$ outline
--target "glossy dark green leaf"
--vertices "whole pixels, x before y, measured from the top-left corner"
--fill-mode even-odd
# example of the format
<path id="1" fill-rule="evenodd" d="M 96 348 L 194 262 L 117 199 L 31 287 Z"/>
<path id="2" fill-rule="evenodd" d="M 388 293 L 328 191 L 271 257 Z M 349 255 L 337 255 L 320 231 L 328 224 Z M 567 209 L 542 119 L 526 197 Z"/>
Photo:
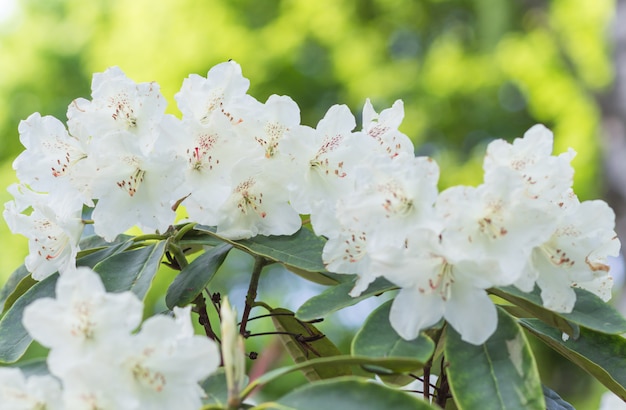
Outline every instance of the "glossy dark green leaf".
<path id="1" fill-rule="evenodd" d="M 87 236 L 80 240 L 79 247 L 81 250 L 79 253 L 79 258 L 87 254 L 92 252 L 94 250 L 98 250 L 110 247 L 124 243 L 129 242 L 133 237 L 129 235 L 121 234 L 116 237 L 114 241 L 110 242 L 105 241 L 102 237 L 95 235 Z"/>
<path id="2" fill-rule="evenodd" d="M 278 335 L 295 363 L 299 363 L 309 360 L 313 358 L 339 356 L 341 353 L 334 343 L 312 324 L 300 320 L 295 317 L 294 313 L 286 309 L 280 308 L 271 310 L 272 320 L 277 331 L 282 333 Z M 353 374 L 349 365 L 338 365 L 333 367 L 325 366 L 314 366 L 303 369 L 304 376 L 310 381 L 324 379 Z"/>
<path id="3" fill-rule="evenodd" d="M 413 368 L 407 368 L 406 371 L 412 371 L 422 368 L 424 364 L 428 361 L 434 352 L 435 346 L 434 342 L 426 336 L 421 333 L 416 339 L 409 341 L 402 339 L 394 330 L 389 322 L 389 314 L 392 301 L 388 301 L 382 305 L 371 313 L 355 336 L 352 343 L 352 354 L 360 356 L 375 357 L 393 357 L 409 359 L 414 361 Z"/>
<path id="4" fill-rule="evenodd" d="M 195 230 L 190 230 L 178 242 L 179 246 L 184 250 L 189 247 L 208 246 L 213 247 L 218 246 L 224 243 L 224 240 L 216 237 L 215 234 L 208 234 L 208 233 Z"/>
<path id="5" fill-rule="evenodd" d="M 624 400 L 626 400 L 626 339 L 620 335 L 612 335 L 581 327 L 581 332 L 579 338 L 575 340 L 571 338 L 564 341 L 561 332 L 536 319 L 521 319 L 520 323 L 546 344 L 589 373 L 608 388 Z"/>
<path id="6" fill-rule="evenodd" d="M 208 405 L 207 407 L 203 407 L 203 409 L 208 408 L 220 408 L 227 409 L 228 393 L 226 377 L 224 368 L 222 367 L 201 382 L 200 383 L 200 387 L 206 392 L 206 397 L 202 399 L 203 405 Z M 248 384 L 248 379 L 246 376 L 244 384 Z"/>
<path id="7" fill-rule="evenodd" d="M 0 291 L 0 304 L 2 307 L 2 313 L 6 312 L 11 307 L 15 301 L 37 282 L 32 277 L 24 265 L 22 265 L 11 274 L 4 286 Z"/>
<path id="8" fill-rule="evenodd" d="M 200 410 L 229 410 L 227 406 L 226 405 L 216 404 L 208 404 L 203 406 L 202 406 Z M 243 410 L 256 408 L 254 406 L 246 403 L 241 403 L 243 404 L 240 404 L 237 410 Z M 270 410 L 267 408 L 265 408 L 265 410 Z"/>
<path id="9" fill-rule="evenodd" d="M 569 321 L 559 314 L 545 308 L 541 304 L 541 299 L 536 297 L 531 293 L 528 294 L 520 291 L 516 288 L 512 286 L 505 288 L 498 288 L 490 289 L 490 293 L 502 298 L 515 305 L 504 307 L 508 312 L 518 318 L 529 317 L 536 317 L 567 334 L 574 338 L 578 338 L 580 330 L 578 325 Z"/>
<path id="10" fill-rule="evenodd" d="M 134 243 L 125 236 L 118 236 L 119 242 L 114 242 L 97 248 L 85 249 L 79 252 L 77 256 L 77 266 L 83 266 L 93 268 L 96 264 L 109 257 L 115 254 L 123 252 L 131 246 Z"/>
<path id="11" fill-rule="evenodd" d="M 344 410 L 385 410 L 389 409 L 398 410 L 435 410 L 435 407 L 418 398 L 414 395 L 376 383 L 366 379 L 351 377 L 343 377 L 343 378 L 327 380 L 308 384 L 294 390 L 276 401 L 280 405 L 299 410 L 339 409 Z"/>
<path id="12" fill-rule="evenodd" d="M 194 229 L 212 235 L 224 242 L 230 243 L 235 247 L 254 256 L 260 256 L 270 261 L 281 263 L 289 270 L 308 280 L 325 285 L 333 285 L 343 281 L 342 275 L 333 274 L 326 270 L 321 257 L 325 241 L 306 228 L 302 228 L 291 236 L 265 236 L 259 235 L 250 239 L 233 241 L 217 235 L 214 227 L 198 225 Z"/>
<path id="13" fill-rule="evenodd" d="M 5 305 L 7 299 L 14 291 L 17 287 L 20 282 L 26 277 L 30 275 L 24 264 L 23 264 L 15 270 L 7 279 L 4 285 L 0 290 L 0 306 L 2 306 L 2 311 L 6 310 Z"/>
<path id="14" fill-rule="evenodd" d="M 390 290 L 396 289 L 397 287 L 382 277 L 376 279 L 359 297 L 351 297 L 349 293 L 354 286 L 355 282 L 353 281 L 343 283 L 331 287 L 327 289 L 303 303 L 297 311 L 296 315 L 299 319 L 306 320 L 311 320 L 322 317 L 346 307 L 351 306 L 370 297 L 375 296 Z"/>
<path id="15" fill-rule="evenodd" d="M 12 367 L 17 367 L 21 369 L 23 373 L 26 377 L 34 376 L 38 376 L 49 375 L 50 373 L 47 365 L 46 358 L 38 358 L 31 360 L 17 363 Z"/>
<path id="16" fill-rule="evenodd" d="M 449 326 L 446 329 L 446 334 L 444 351 L 447 367 L 447 374 L 454 400 L 459 409 L 503 410 L 510 409 L 545 410 L 545 404 L 539 375 L 531 349 L 521 328 L 512 317 L 502 310 L 498 308 L 498 326 L 496 331 L 483 345 L 475 345 L 464 342 L 459 333 Z"/>
<path id="17" fill-rule="evenodd" d="M 565 401 L 555 392 L 549 388 L 543 385 L 544 398 L 546 402 L 546 410 L 576 410 L 572 405 Z"/>
<path id="18" fill-rule="evenodd" d="M 43 297 L 54 297 L 55 293 L 55 288 L 58 274 L 54 274 L 37 283 L 29 289 L 19 298 L 15 302 L 2 318 L 0 321 L 0 362 L 12 363 L 18 360 L 24 353 L 32 341 L 32 339 L 22 324 L 22 318 L 24 309 L 31 303 L 36 300 Z"/>
<path id="19" fill-rule="evenodd" d="M 521 307 L 546 323 L 557 328 L 576 339 L 579 326 L 610 334 L 620 334 L 626 332 L 626 319 L 614 308 L 592 293 L 582 289 L 574 288 L 577 298 L 573 311 L 569 313 L 555 313 L 543 307 L 540 295 L 540 290 L 536 286 L 532 293 L 525 293 L 512 286 L 498 288 L 493 288 L 488 291 L 493 294 Z"/>
<path id="20" fill-rule="evenodd" d="M 175 306 L 183 307 L 191 303 L 203 290 L 210 282 L 232 248 L 231 244 L 221 244 L 199 256 L 183 269 L 176 277 L 168 289 L 166 295 L 166 305 L 170 310 Z"/>
<path id="21" fill-rule="evenodd" d="M 104 285 L 108 292 L 120 292 L 130 290 L 134 293 L 141 299 L 143 299 L 151 284 L 153 277 L 157 272 L 164 254 L 166 243 L 164 240 L 151 245 L 115 254 L 97 263 L 94 267 L 94 271 L 100 274 Z"/>
<path id="22" fill-rule="evenodd" d="M 202 401 L 204 405 L 209 404 L 226 406 L 228 401 L 228 391 L 226 377 L 224 368 L 222 367 L 215 372 L 200 383 L 200 387 L 204 390 L 207 396 Z"/>
<path id="23" fill-rule="evenodd" d="M 356 366 L 368 366 L 375 367 L 379 369 L 386 369 L 391 373 L 401 372 L 405 369 L 414 365 L 414 360 L 409 360 L 405 358 L 387 357 L 389 358 L 375 358 L 360 356 L 341 355 L 343 356 L 337 356 L 313 358 L 309 360 L 289 366 L 278 368 L 267 372 L 252 381 L 245 387 L 241 393 L 241 397 L 245 398 L 249 395 L 256 389 L 266 384 L 274 381 L 288 374 L 311 367 L 321 368 L 325 366 L 334 367 L 345 365 Z"/>

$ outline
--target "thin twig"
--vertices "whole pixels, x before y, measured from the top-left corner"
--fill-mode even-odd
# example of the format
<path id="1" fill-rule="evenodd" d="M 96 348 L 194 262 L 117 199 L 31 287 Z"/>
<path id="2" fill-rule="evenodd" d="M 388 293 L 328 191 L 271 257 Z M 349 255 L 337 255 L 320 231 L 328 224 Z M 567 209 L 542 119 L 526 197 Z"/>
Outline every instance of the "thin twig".
<path id="1" fill-rule="evenodd" d="M 217 341 L 221 343 L 220 339 L 215 333 L 212 328 L 207 310 L 206 301 L 203 294 L 201 292 L 192 303 L 196 306 L 194 310 L 199 316 L 199 322 L 203 327 L 207 336 L 211 339 Z"/>
<path id="2" fill-rule="evenodd" d="M 244 335 L 246 333 L 246 329 L 247 323 L 249 319 L 250 313 L 255 303 L 260 275 L 263 268 L 267 263 L 265 259 L 259 256 L 255 257 L 255 262 L 253 270 L 251 277 L 247 295 L 246 294 L 246 299 L 240 327 L 240 334 Z"/>

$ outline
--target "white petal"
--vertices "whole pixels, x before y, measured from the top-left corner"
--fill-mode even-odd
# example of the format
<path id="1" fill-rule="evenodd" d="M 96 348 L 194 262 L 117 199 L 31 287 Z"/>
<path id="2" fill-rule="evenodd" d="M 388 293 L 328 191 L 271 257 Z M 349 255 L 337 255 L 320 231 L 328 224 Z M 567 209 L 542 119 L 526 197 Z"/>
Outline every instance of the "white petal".
<path id="1" fill-rule="evenodd" d="M 452 284 L 451 298 L 447 302 L 445 308 L 445 318 L 456 331 L 460 333 L 463 340 L 469 343 L 477 345 L 484 343 L 495 331 L 497 327 L 497 311 L 494 304 L 483 289 L 476 288 L 469 283 L 464 283 L 460 280 Z"/>
<path id="2" fill-rule="evenodd" d="M 395 331 L 405 340 L 413 340 L 418 336 L 420 331 L 437 323 L 443 316 L 445 307 L 444 302 L 437 293 L 424 294 L 413 288 L 402 288 L 392 303 L 389 320 Z"/>
<path id="3" fill-rule="evenodd" d="M 30 376 L 27 379 L 19 368 L 0 367 L 0 406 L 4 409 L 26 410 L 43 408 L 51 410 L 60 410 L 64 408 L 61 401 L 61 387 L 59 381 L 53 377 L 48 375 L 44 376 Z"/>
<path id="4" fill-rule="evenodd" d="M 543 306 L 556 312 L 567 313 L 571 312 L 574 306 L 576 299 L 576 295 L 574 291 L 571 287 L 571 283 L 565 272 L 556 272 L 553 270 L 540 275 L 537 280 L 537 284 L 541 289 L 541 297 L 543 302 Z"/>

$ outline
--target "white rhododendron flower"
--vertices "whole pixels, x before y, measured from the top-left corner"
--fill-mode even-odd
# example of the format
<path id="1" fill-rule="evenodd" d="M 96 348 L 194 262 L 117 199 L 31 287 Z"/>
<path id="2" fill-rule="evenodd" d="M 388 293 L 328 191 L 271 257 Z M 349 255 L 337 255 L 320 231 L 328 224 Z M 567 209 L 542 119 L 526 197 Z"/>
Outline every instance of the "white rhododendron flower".
<path id="1" fill-rule="evenodd" d="M 324 246 L 322 256 L 326 269 L 332 272 L 347 274 L 358 274 L 357 281 L 350 293 L 353 296 L 357 296 L 367 289 L 367 286 L 379 276 L 381 272 L 371 269 L 371 261 L 369 255 L 369 251 L 371 247 L 368 243 L 368 233 L 363 230 L 358 230 L 358 226 L 346 226 L 336 235 L 330 237 Z"/>
<path id="2" fill-rule="evenodd" d="M 184 80 L 181 89 L 174 97 L 182 114 L 184 119 L 192 119 L 201 123 L 207 123 L 214 112 L 220 113 L 228 118 L 234 124 L 241 122 L 237 110 L 238 104 L 246 105 L 257 101 L 252 97 L 246 94 L 250 84 L 249 80 L 243 76 L 240 65 L 233 61 L 229 61 L 217 65 L 210 69 L 206 77 L 193 74 Z"/>
<path id="3" fill-rule="evenodd" d="M 49 375 L 43 376 L 31 376 L 26 378 L 20 369 L 16 368 L 0 367 L 0 408 L 10 410 L 62 410 L 66 408 L 63 404 L 61 398 L 61 387 L 59 381 L 55 378 Z"/>
<path id="4" fill-rule="evenodd" d="M 90 175 L 89 190 L 97 201 L 93 214 L 95 232 L 106 240 L 111 241 L 119 234 L 136 225 L 143 229 L 165 231 L 176 217 L 170 206 L 180 197 L 180 185 L 182 181 L 180 158 L 175 155 L 169 141 L 179 133 L 179 122 L 175 117 L 164 114 L 166 104 L 156 83 L 135 83 L 126 77 L 119 68 L 115 67 L 94 76 L 92 87 L 93 100 L 77 99 L 68 108 L 68 125 L 71 133 L 82 140 L 87 140 L 88 160 L 83 171 Z"/>
<path id="5" fill-rule="evenodd" d="M 56 284 L 56 298 L 39 298 L 25 309 L 23 319 L 24 326 L 32 336 L 44 346 L 51 348 L 48 358 L 48 366 L 55 375 L 62 376 L 73 364 L 72 360 L 89 354 L 95 357 L 100 346 L 104 344 L 115 344 L 140 324 L 143 310 L 141 301 L 131 292 L 107 293 L 99 276 L 88 268 L 80 267 L 75 271 L 67 273 L 59 277 Z"/>
<path id="6" fill-rule="evenodd" d="M 243 119 L 237 130 L 244 139 L 254 143 L 250 153 L 244 155 L 252 157 L 263 157 L 267 159 L 275 159 L 282 158 L 281 143 L 286 136 L 295 134 L 296 139 L 301 128 L 300 121 L 300 110 L 297 104 L 288 96 L 271 95 L 264 104 L 251 104 L 241 107 L 244 109 L 242 113 Z"/>
<path id="7" fill-rule="evenodd" d="M 105 409 L 167 409 L 176 408 L 194 410 L 200 407 L 204 393 L 198 383 L 216 370 L 220 360 L 219 349 L 213 341 L 203 336 L 195 336 L 190 316 L 191 308 L 174 308 L 175 318 L 159 315 L 146 319 L 138 333 L 133 333 L 141 321 L 143 310 L 143 303 L 131 292 L 107 293 L 99 276 L 89 268 L 80 267 L 74 272 L 59 277 L 56 286 L 56 298 L 39 298 L 25 309 L 23 319 L 24 326 L 35 340 L 51 349 L 46 360 L 50 372 L 60 380 L 63 387 L 63 408 L 82 409 L 100 408 Z M 4 392 L 0 382 L 0 395 Z"/>
<path id="8" fill-rule="evenodd" d="M 301 214 L 310 214 L 311 224 L 316 234 L 330 237 L 338 224 L 336 209 L 337 200 L 352 194 L 354 190 L 355 169 L 361 165 L 362 161 L 376 152 L 376 142 L 361 132 L 353 132 L 356 123 L 353 115 L 345 105 L 334 105 L 328 111 L 312 132 L 303 129 L 299 136 L 284 138 L 283 151 L 297 168 L 289 170 L 294 174 L 292 182 L 289 186 L 290 196 L 290 204 Z"/>
<path id="9" fill-rule="evenodd" d="M 136 408 L 143 402 L 156 406 L 196 406 L 199 399 L 198 376 L 162 384 L 182 370 L 173 363 L 193 360 L 177 350 L 195 341 L 181 323 L 162 317 L 149 322 L 128 342 L 130 332 L 139 325 L 138 301 L 129 294 L 109 295 L 97 277 L 76 269 L 77 246 L 83 229 L 82 206 L 91 207 L 95 233 L 109 242 L 133 226 L 149 233 L 167 233 L 174 221 L 179 204 L 192 222 L 215 226 L 218 234 L 234 240 L 263 235 L 290 235 L 300 229 L 305 214 L 316 234 L 326 238 L 322 259 L 329 272 L 358 275 L 350 295 L 357 296 L 380 276 L 400 287 L 389 317 L 396 332 L 409 340 L 444 318 L 470 343 L 481 344 L 497 329 L 496 308 L 485 292 L 489 287 L 514 285 L 527 293 L 538 287 L 545 307 L 560 312 L 572 311 L 576 297 L 573 287 L 585 288 L 607 301 L 612 283 L 606 258 L 618 254 L 620 244 L 614 233 L 614 214 L 603 201 L 579 202 L 572 188 L 574 151 L 553 155 L 553 133 L 539 124 L 511 143 L 499 139 L 489 143 L 483 164 L 485 182 L 477 187 L 455 186 L 438 193 L 439 166 L 430 158 L 415 156 L 412 141 L 399 130 L 405 111 L 401 100 L 377 114 L 368 98 L 364 105 L 361 131 L 355 131 L 356 119 L 346 105 L 333 105 L 314 128 L 301 125 L 299 107 L 290 97 L 273 95 L 263 104 L 247 94 L 250 83 L 237 63 L 230 61 L 213 67 L 205 77 L 190 74 L 175 97 L 183 118 L 165 114 L 166 103 L 156 83 L 135 83 L 116 66 L 93 76 L 91 100 L 79 98 L 69 105 L 67 128 L 55 118 L 34 114 L 20 124 L 20 139 L 26 150 L 13 163 L 22 184 L 9 189 L 14 199 L 6 204 L 3 215 L 12 231 L 30 238 L 26 268 L 39 280 L 60 271 L 57 298 L 39 300 L 25 316 L 26 328 L 50 348 L 50 370 L 68 378 L 65 399 L 75 407 Z M 110 385 L 126 392 L 113 401 L 97 389 L 83 367 L 89 351 L 104 373 L 125 383 Z M 107 337 L 119 338 L 120 357 L 100 348 Z M 184 342 L 162 333 L 151 322 L 185 335 Z M 81 360 L 72 360 L 68 352 L 72 346 L 86 354 Z M 189 401 L 181 405 L 174 396 L 189 395 Z M 65 277 L 70 277 L 85 288 L 72 287 Z M 63 318 L 52 330 L 52 316 Z M 199 346 L 205 356 L 213 347 Z M 126 323 L 118 333 L 108 329 Z"/>
<path id="10" fill-rule="evenodd" d="M 76 270 L 76 256 L 79 249 L 79 240 L 84 227 L 81 217 L 80 209 L 72 211 L 65 208 L 61 214 L 57 209 L 58 204 L 52 201 L 49 195 L 34 192 L 22 185 L 13 184 L 9 189 L 15 199 L 6 203 L 3 215 L 11 231 L 15 233 L 20 233 L 28 238 L 29 253 L 24 263 L 34 279 L 41 280 L 58 271 L 62 274 Z"/>
<path id="11" fill-rule="evenodd" d="M 301 220 L 298 214 L 289 203 L 289 193 L 281 184 L 264 174 L 262 166 L 263 160 L 252 162 L 240 163 L 233 171 L 231 177 L 233 188 L 228 198 L 221 206 L 218 211 L 217 233 L 231 239 L 239 239 L 248 238 L 258 235 L 290 235 L 296 232 L 301 226 Z"/>
<path id="12" fill-rule="evenodd" d="M 300 214 L 309 214 L 318 209 L 333 209 L 336 200 L 352 190 L 353 180 L 353 171 L 360 161 L 371 153 L 375 142 L 361 133 L 353 133 L 356 123 L 353 115 L 345 105 L 335 105 L 330 108 L 313 133 L 305 136 L 287 137 L 283 143 L 284 153 L 290 156 L 294 162 L 303 165 L 302 174 L 295 176 L 290 199 L 292 205 Z M 313 224 L 315 229 L 315 218 Z"/>
<path id="13" fill-rule="evenodd" d="M 95 232 L 109 242 L 117 236 L 135 225 L 146 231 L 164 231 L 174 222 L 175 213 L 171 206 L 180 196 L 180 188 L 183 178 L 180 172 L 180 162 L 175 160 L 169 150 L 155 150 L 148 157 L 137 151 L 124 151 L 125 147 L 112 144 L 110 153 L 93 160 L 93 192 L 98 201 L 92 214 Z"/>
<path id="14" fill-rule="evenodd" d="M 219 349 L 213 341 L 204 336 L 194 336 L 190 316 L 191 306 L 184 308 L 174 308 L 176 319 L 161 315 L 153 316 L 144 322 L 139 332 L 125 339 L 117 346 L 109 346 L 110 360 L 119 365 L 120 384 L 124 386 L 126 391 L 119 391 L 120 396 L 126 394 L 137 399 L 140 405 L 136 408 L 196 410 L 201 406 L 201 398 L 205 395 L 198 383 L 216 370 L 220 362 Z"/>
<path id="15" fill-rule="evenodd" d="M 99 147 L 105 147 L 109 139 L 120 138 L 138 149 L 145 154 L 149 154 L 157 142 L 161 129 L 166 105 L 166 101 L 160 93 L 160 89 L 157 83 L 136 83 L 127 77 L 119 67 L 112 67 L 102 73 L 94 74 L 92 84 L 92 101 L 82 98 L 74 100 L 68 108 L 68 126 L 72 135 L 84 140 L 89 139 L 89 144 L 95 144 Z"/>
<path id="16" fill-rule="evenodd" d="M 138 398 L 125 393 L 125 387 L 122 383 L 119 367 L 115 366 L 115 362 L 105 362 L 101 356 L 96 358 L 91 357 L 87 360 L 79 362 L 75 360 L 72 366 L 63 373 L 63 401 L 67 409 L 84 410 L 100 409 L 105 410 L 132 410 L 141 408 L 141 404 Z"/>
<path id="17" fill-rule="evenodd" d="M 603 201 L 592 201 L 576 202 L 563 212 L 553 233 L 547 241 L 534 248 L 527 269 L 527 275 L 536 279 L 536 283 L 541 289 L 541 296 L 545 307 L 554 311 L 569 313 L 573 309 L 576 299 L 572 286 L 584 288 L 608 301 L 613 280 L 609 275 L 608 256 L 619 256 L 620 242 L 614 231 L 615 215 L 611 208 Z"/>
<path id="18" fill-rule="evenodd" d="M 483 166 L 486 182 L 500 173 L 502 168 L 508 168 L 514 170 L 525 184 L 527 195 L 532 198 L 540 198 L 545 201 L 558 202 L 572 185 L 574 171 L 570 164 L 576 153 L 571 149 L 557 156 L 552 156 L 553 144 L 553 133 L 540 123 L 528 129 L 523 138 L 518 138 L 511 145 L 503 140 L 495 140 L 488 145 Z"/>
<path id="19" fill-rule="evenodd" d="M 402 153 L 409 154 L 414 154 L 414 147 L 412 141 L 398 129 L 404 117 L 404 104 L 402 100 L 395 101 L 392 107 L 384 110 L 380 114 L 376 113 L 371 103 L 368 97 L 363 108 L 363 132 L 375 140 L 380 151 L 393 158 Z"/>
<path id="20" fill-rule="evenodd" d="M 434 221 L 433 205 L 438 195 L 437 185 L 439 176 L 439 167 L 431 158 L 402 154 L 392 160 L 382 157 L 370 158 L 355 170 L 354 191 L 338 200 L 336 211 L 339 220 L 346 224 L 351 220 L 358 221 L 359 226 L 367 225 L 379 235 L 386 235 L 400 241 L 405 239 L 397 233 L 408 227 L 428 226 Z"/>
<path id="21" fill-rule="evenodd" d="M 246 94 L 250 81 L 242 76 L 241 67 L 233 61 L 217 65 L 209 71 L 206 78 L 196 75 L 191 75 L 184 80 L 182 88 L 175 98 L 183 115 L 182 125 L 183 129 L 174 140 L 177 155 L 185 159 L 184 180 L 180 193 L 190 218 L 199 223 L 210 225 L 217 225 L 219 220 L 218 210 L 227 199 L 235 187 L 231 179 L 232 168 L 245 156 L 258 146 L 256 141 L 248 136 L 242 127 L 249 126 L 241 117 L 249 112 L 264 113 L 263 105 Z"/>
<path id="22" fill-rule="evenodd" d="M 382 272 L 383 276 L 401 288 L 392 305 L 390 315 L 390 322 L 395 331 L 404 339 L 411 340 L 417 337 L 420 331 L 434 325 L 443 318 L 460 334 L 463 340 L 475 344 L 483 344 L 497 328 L 497 314 L 495 306 L 484 290 L 494 285 L 496 262 L 487 260 L 460 259 L 454 247 L 441 242 L 439 235 L 434 231 L 425 228 L 410 232 L 405 245 L 401 247 L 395 246 L 379 247 L 377 252 L 371 254 L 374 269 Z"/>
<path id="23" fill-rule="evenodd" d="M 571 312 L 575 298 L 572 286 L 583 287 L 606 299 L 610 294 L 611 280 L 607 273 L 606 256 L 618 254 L 619 245 L 613 230 L 614 218 L 605 202 L 584 203 L 581 209 L 571 191 L 573 171 L 570 164 L 574 152 L 552 156 L 552 134 L 542 126 L 535 126 L 512 144 L 497 140 L 491 143 L 485 161 L 485 183 L 477 187 L 452 187 L 437 195 L 436 167 L 413 168 L 401 153 L 386 162 L 361 159 L 362 166 L 355 169 L 353 186 L 337 199 L 334 209 L 335 218 L 313 226 L 328 237 L 322 256 L 328 271 L 357 274 L 357 282 L 350 294 L 357 297 L 376 277 L 383 276 L 401 288 L 394 302 L 390 318 L 392 325 L 402 337 L 411 339 L 443 318 L 460 333 L 463 339 L 474 344 L 481 344 L 496 330 L 497 322 L 495 307 L 485 290 L 494 286 L 516 285 L 525 291 L 531 291 L 537 282 L 541 289 L 545 307 L 559 311 Z M 588 218 L 601 217 L 594 226 Z M 468 313 L 480 309 L 480 314 Z"/>
<path id="24" fill-rule="evenodd" d="M 182 167 L 182 174 L 184 178 L 180 191 L 181 197 L 184 197 L 184 205 L 190 218 L 199 223 L 207 225 L 216 225 L 218 221 L 217 211 L 231 192 L 231 180 L 230 175 L 234 166 L 239 160 L 243 150 L 241 141 L 237 136 L 229 120 L 224 115 L 212 115 L 211 121 L 203 123 L 193 120 L 182 120 L 183 131 L 175 141 L 178 156 L 184 159 L 186 165 Z"/>
<path id="25" fill-rule="evenodd" d="M 41 192 L 48 192 L 51 198 L 51 202 L 55 202 L 59 210 L 69 209 L 73 210 L 82 207 L 83 203 L 93 205 L 88 188 L 89 177 L 85 175 L 85 171 L 83 165 L 88 155 L 86 143 L 74 137 L 69 135 L 63 123 L 51 116 L 42 116 L 38 113 L 34 113 L 19 124 L 20 141 L 26 149 L 19 155 L 12 164 L 21 183 L 26 184 L 32 189 Z"/>
<path id="26" fill-rule="evenodd" d="M 436 208 L 444 227 L 442 234 L 444 239 L 461 257 L 478 261 L 488 259 L 498 261 L 497 285 L 509 285 L 518 279 L 534 246 L 547 240 L 554 229 L 555 216 L 526 196 L 523 184 L 504 168 L 486 183 L 476 187 L 456 186 L 443 191 L 437 200 Z"/>
<path id="27" fill-rule="evenodd" d="M 428 158 L 422 157 L 416 158 L 402 154 L 391 160 L 385 156 L 370 158 L 361 166 L 355 170 L 355 184 L 354 191 L 337 201 L 335 224 L 323 219 L 316 225 L 316 229 L 325 233 L 328 238 L 323 251 L 322 258 L 330 272 L 359 274 L 357 283 L 351 292 L 352 296 L 358 296 L 374 280 L 384 272 L 372 268 L 368 253 L 371 249 L 375 252 L 378 247 L 395 243 L 398 247 L 403 245 L 407 228 L 434 227 L 438 226 L 432 206 L 437 197 L 437 184 L 439 173 L 436 163 Z"/>

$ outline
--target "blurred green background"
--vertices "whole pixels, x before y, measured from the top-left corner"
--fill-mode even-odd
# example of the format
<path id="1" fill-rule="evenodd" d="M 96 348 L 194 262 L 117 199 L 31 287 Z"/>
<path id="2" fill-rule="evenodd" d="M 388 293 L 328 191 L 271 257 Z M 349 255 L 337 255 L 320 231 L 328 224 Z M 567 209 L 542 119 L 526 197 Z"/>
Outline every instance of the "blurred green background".
<path id="1" fill-rule="evenodd" d="M 404 99 L 406 116 L 401 129 L 416 142 L 416 154 L 433 156 L 442 168 L 440 188 L 455 184 L 478 184 L 482 178 L 481 163 L 486 143 L 495 138 L 513 139 L 539 121 L 556 132 L 556 153 L 572 147 L 579 153 L 573 163 L 576 169 L 575 190 L 583 200 L 602 196 L 603 188 L 599 142 L 601 112 L 596 98 L 610 89 L 613 79 L 607 31 L 616 6 L 612 0 L 499 1 L 487 0 L 157 0 L 0 0 L 0 198 L 3 203 L 10 199 L 4 188 L 16 180 L 10 163 L 22 149 L 18 139 L 17 123 L 35 111 L 65 120 L 66 107 L 75 97 L 89 97 L 92 73 L 117 65 L 136 82 L 157 81 L 169 103 L 169 112 L 177 114 L 173 96 L 190 73 L 205 74 L 215 64 L 234 58 L 251 81 L 250 93 L 262 102 L 271 94 L 288 94 L 301 106 L 303 123 L 314 126 L 333 103 L 347 103 L 358 117 L 366 97 L 371 98 L 377 111 L 389 106 L 397 99 Z M 569 367 L 546 365 L 555 358 L 547 354 L 543 361 L 545 383 L 582 409 L 598 407 L 597 387 L 582 373 Z M 3 220 L 0 224 L 0 284 L 22 261 L 27 252 L 25 239 L 10 234 Z"/>

